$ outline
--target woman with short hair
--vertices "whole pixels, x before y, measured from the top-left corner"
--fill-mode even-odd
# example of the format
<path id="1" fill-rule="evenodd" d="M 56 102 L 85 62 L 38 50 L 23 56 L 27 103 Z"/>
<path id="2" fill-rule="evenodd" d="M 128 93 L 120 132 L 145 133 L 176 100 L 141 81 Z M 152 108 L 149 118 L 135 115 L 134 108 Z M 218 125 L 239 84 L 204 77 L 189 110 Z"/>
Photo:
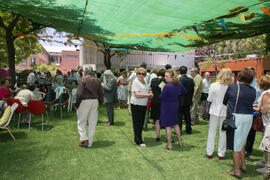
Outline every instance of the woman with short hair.
<path id="1" fill-rule="evenodd" d="M 220 160 L 225 157 L 226 147 L 226 132 L 221 129 L 223 121 L 225 120 L 227 107 L 222 103 L 224 98 L 225 93 L 229 85 L 233 84 L 233 77 L 231 69 L 227 68 L 224 68 L 218 73 L 216 82 L 211 84 L 209 90 L 207 101 L 211 103 L 209 111 L 210 116 L 208 134 L 208 138 L 207 142 L 206 153 L 209 159 L 211 159 L 213 155 L 214 151 L 216 132 L 217 127 L 219 124 L 219 137 L 218 150 L 218 154 L 219 160 Z"/>
<path id="2" fill-rule="evenodd" d="M 252 87 L 250 85 L 254 77 L 254 72 L 248 68 L 244 68 L 241 72 L 238 73 L 238 83 L 229 86 L 226 91 L 223 102 L 224 105 L 227 105 L 227 118 L 225 119 L 233 118 L 237 129 L 233 129 L 229 128 L 226 132 L 227 140 L 227 149 L 232 150 L 233 159 L 234 165 L 234 169 L 226 171 L 228 174 L 236 177 L 241 179 L 241 174 L 240 170 L 245 172 L 247 168 L 245 161 L 245 150 L 243 147 L 253 122 L 253 103 L 255 99 L 256 95 L 256 90 Z M 242 164 L 240 164 L 240 159 L 241 161 Z"/>
<path id="3" fill-rule="evenodd" d="M 151 91 L 149 91 L 149 87 L 145 81 L 144 78 L 146 75 L 146 69 L 142 68 L 139 68 L 136 72 L 136 78 L 133 82 L 132 84 L 131 91 L 132 93 L 130 102 L 131 104 L 132 119 L 133 123 L 134 137 L 134 143 L 141 147 L 145 147 L 146 145 L 143 140 L 142 137 L 143 124 L 144 124 L 146 109 L 148 98 L 152 98 L 153 95 Z"/>

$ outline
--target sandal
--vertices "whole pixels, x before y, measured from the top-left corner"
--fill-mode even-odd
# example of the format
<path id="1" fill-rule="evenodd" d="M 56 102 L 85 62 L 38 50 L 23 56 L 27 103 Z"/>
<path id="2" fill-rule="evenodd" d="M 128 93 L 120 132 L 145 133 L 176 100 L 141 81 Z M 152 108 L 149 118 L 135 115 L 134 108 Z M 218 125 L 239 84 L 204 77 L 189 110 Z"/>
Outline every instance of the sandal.
<path id="1" fill-rule="evenodd" d="M 239 179 L 241 179 L 240 171 L 239 174 L 235 173 L 235 171 L 233 170 L 228 170 L 227 173 L 228 174 Z"/>
<path id="2" fill-rule="evenodd" d="M 183 148 L 183 145 L 182 140 L 179 144 L 179 147 L 182 148 Z"/>
<path id="3" fill-rule="evenodd" d="M 164 149 L 168 150 L 172 150 L 172 146 L 170 149 L 167 144 L 165 147 L 164 145 Z"/>
<path id="4" fill-rule="evenodd" d="M 244 168 L 242 166 L 240 170 L 244 173 L 246 173 L 247 169 L 248 168 Z"/>

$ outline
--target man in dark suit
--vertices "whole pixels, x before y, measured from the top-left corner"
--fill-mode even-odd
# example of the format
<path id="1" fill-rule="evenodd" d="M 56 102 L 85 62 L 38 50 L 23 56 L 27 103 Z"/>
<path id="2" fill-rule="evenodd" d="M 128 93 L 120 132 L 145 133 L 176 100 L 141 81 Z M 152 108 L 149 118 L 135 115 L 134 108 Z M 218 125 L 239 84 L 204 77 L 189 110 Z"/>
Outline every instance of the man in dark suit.
<path id="1" fill-rule="evenodd" d="M 192 104 L 192 100 L 194 91 L 194 80 L 186 75 L 187 71 L 187 67 L 185 66 L 181 66 L 179 69 L 181 77 L 180 76 L 180 81 L 186 89 L 187 90 L 187 94 L 179 96 L 179 114 L 178 118 L 179 126 L 182 133 L 182 124 L 183 116 L 184 114 L 186 125 L 186 131 L 189 135 L 190 134 L 192 133 L 191 122 L 190 108 Z"/>

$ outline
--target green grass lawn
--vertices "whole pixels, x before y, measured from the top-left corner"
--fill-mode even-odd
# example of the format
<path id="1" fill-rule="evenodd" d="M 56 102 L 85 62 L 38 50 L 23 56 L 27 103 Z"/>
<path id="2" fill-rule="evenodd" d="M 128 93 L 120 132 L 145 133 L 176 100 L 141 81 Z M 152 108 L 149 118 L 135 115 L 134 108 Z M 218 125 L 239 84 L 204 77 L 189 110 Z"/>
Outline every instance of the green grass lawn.
<path id="1" fill-rule="evenodd" d="M 54 179 L 58 180 L 69 179 L 80 180 L 113 179 L 117 180 L 122 179 L 201 179 L 211 179 L 215 180 L 224 179 L 235 179 L 226 174 L 226 170 L 231 169 L 232 165 L 231 153 L 227 151 L 225 160 L 219 161 L 216 154 L 211 160 L 207 159 L 205 155 L 205 151 L 208 129 L 208 121 L 201 121 L 199 125 L 193 127 L 193 134 L 188 136 L 185 132 L 182 136 L 184 148 L 180 149 L 175 143 L 172 151 L 162 149 L 165 144 L 165 135 L 164 128 L 161 132 L 161 143 L 155 143 L 155 131 L 150 124 L 148 132 L 143 132 L 143 136 L 147 147 L 143 148 L 133 145 L 133 134 L 131 117 L 126 110 L 121 110 L 115 109 L 115 126 L 103 126 L 107 119 L 105 109 L 103 106 L 99 112 L 99 120 L 96 130 L 96 134 L 92 148 L 81 148 L 78 146 L 79 140 L 76 123 L 76 113 L 65 113 L 61 121 L 59 114 L 55 114 L 54 117 L 50 117 L 50 126 L 46 126 L 45 131 L 41 132 L 41 119 L 38 115 L 34 117 L 30 133 L 28 133 L 27 125 L 22 125 L 18 131 L 16 128 L 16 121 L 11 124 L 16 141 L 12 140 L 7 131 L 0 131 L 0 180 L 9 179 L 21 179 L 26 180 L 31 179 L 35 180 L 40 179 Z M 261 138 L 261 133 L 257 133 L 257 136 L 253 155 L 247 158 L 247 166 L 248 170 L 247 174 L 241 174 L 246 179 L 262 179 L 266 176 L 261 175 L 256 172 L 256 167 L 251 163 L 261 159 L 262 153 L 258 148 Z"/>

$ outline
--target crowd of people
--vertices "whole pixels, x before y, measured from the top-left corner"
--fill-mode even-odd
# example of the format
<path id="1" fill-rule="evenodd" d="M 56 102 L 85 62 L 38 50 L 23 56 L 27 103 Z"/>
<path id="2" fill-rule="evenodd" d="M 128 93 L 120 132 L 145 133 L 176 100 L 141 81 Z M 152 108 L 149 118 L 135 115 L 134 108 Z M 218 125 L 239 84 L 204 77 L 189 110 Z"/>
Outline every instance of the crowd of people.
<path id="1" fill-rule="evenodd" d="M 26 80 L 27 85 L 20 83 L 16 83 L 14 88 L 10 91 L 10 84 L 8 79 L 1 80 L 0 97 L 2 102 L 9 98 L 14 97 L 20 100 L 24 106 L 27 106 L 28 101 L 32 99 L 44 99 L 45 102 L 49 99 L 59 99 L 63 93 L 69 93 L 72 100 L 73 107 L 77 113 L 77 126 L 80 137 L 79 147 L 92 147 L 98 116 L 98 106 L 104 104 L 106 108 L 108 121 L 105 126 L 111 126 L 115 124 L 114 113 L 114 108 L 128 108 L 131 114 L 132 118 L 134 137 L 133 142 L 140 147 L 146 147 L 142 134 L 144 128 L 149 122 L 147 114 L 149 113 L 156 131 L 156 143 L 161 142 L 160 135 L 161 128 L 165 128 L 166 140 L 167 144 L 164 148 L 171 151 L 173 147 L 172 131 L 173 126 L 178 142 L 179 149 L 183 147 L 184 143 L 181 136 L 183 132 L 183 125 L 182 121 L 185 120 L 185 129 L 187 134 L 192 135 L 192 126 L 198 124 L 200 117 L 209 121 L 208 137 L 206 143 L 206 156 L 210 159 L 214 158 L 216 130 L 219 126 L 219 135 L 217 155 L 219 160 L 225 159 L 226 149 L 231 150 L 233 159 L 234 168 L 227 171 L 227 174 L 240 178 L 242 173 L 247 171 L 245 157 L 249 156 L 252 152 L 256 131 L 252 127 L 259 112 L 265 128 L 263 139 L 260 148 L 265 151 L 263 160 L 255 164 L 265 166 L 257 171 L 261 173 L 270 173 L 270 92 L 270 75 L 262 75 L 257 81 L 254 68 L 245 68 L 239 72 L 236 80 L 234 73 L 228 68 L 221 69 L 215 77 L 208 72 L 204 73 L 204 77 L 202 78 L 197 68 L 190 69 L 190 74 L 187 74 L 189 69 L 185 66 L 173 69 L 170 65 L 166 65 L 165 68 L 157 69 L 147 69 L 146 64 L 142 63 L 139 67 L 129 71 L 125 70 L 120 73 L 113 72 L 107 69 L 103 74 L 95 73 L 91 67 L 85 67 L 79 71 L 72 70 L 64 76 L 59 69 L 53 78 L 50 73 L 37 73 L 31 71 Z M 232 129 L 222 130 L 224 120 L 233 120 L 237 129 Z M 27 113 L 24 120 L 27 121 Z M 87 133 L 87 124 L 88 126 L 88 136 Z M 50 97 L 52 93 L 54 96 Z"/>

